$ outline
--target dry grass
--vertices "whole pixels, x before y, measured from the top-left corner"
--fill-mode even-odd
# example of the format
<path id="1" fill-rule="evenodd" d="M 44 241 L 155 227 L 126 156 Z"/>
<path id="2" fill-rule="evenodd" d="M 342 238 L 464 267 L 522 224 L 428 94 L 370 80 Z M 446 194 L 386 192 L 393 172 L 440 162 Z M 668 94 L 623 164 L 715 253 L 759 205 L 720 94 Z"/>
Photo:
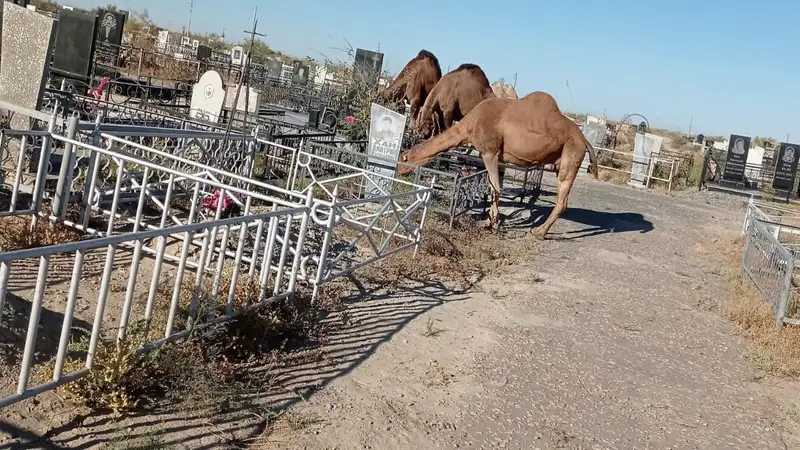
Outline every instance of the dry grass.
<path id="1" fill-rule="evenodd" d="M 81 239 L 81 233 L 74 229 L 60 224 L 54 224 L 47 220 L 40 218 L 36 227 L 31 230 L 31 216 L 11 216 L 0 218 L 0 252 L 12 251 L 73 242 Z"/>
<path id="2" fill-rule="evenodd" d="M 535 253 L 536 241 L 528 236 L 520 239 L 510 239 L 484 229 L 480 224 L 466 219 L 455 224 L 450 230 L 447 223 L 434 217 L 426 225 L 419 251 L 415 259 L 411 251 L 403 252 L 365 267 L 358 274 L 359 279 L 369 284 L 391 291 L 401 286 L 406 281 L 420 282 L 424 283 L 433 281 L 458 283 L 461 290 L 467 289 L 480 279 Z"/>
<path id="3" fill-rule="evenodd" d="M 748 357 L 758 369 L 769 375 L 784 377 L 800 377 L 800 327 L 777 325 L 771 308 L 749 278 L 742 275 L 739 268 L 741 260 L 741 240 L 737 239 L 731 244 L 725 258 L 731 290 L 731 300 L 725 308 L 726 315 L 736 325 L 739 332 L 747 341 Z"/>

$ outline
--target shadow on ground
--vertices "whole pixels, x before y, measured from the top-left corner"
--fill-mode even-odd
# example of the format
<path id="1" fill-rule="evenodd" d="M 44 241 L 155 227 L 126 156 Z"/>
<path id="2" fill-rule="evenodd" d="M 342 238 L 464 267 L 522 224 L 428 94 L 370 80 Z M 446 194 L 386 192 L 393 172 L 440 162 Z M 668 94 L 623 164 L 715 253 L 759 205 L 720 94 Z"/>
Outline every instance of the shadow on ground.
<path id="1" fill-rule="evenodd" d="M 348 374 L 366 360 L 384 343 L 417 317 L 447 302 L 464 300 L 467 295 L 451 289 L 439 282 L 427 282 L 390 294 L 377 294 L 364 291 L 347 299 L 347 308 L 330 314 L 322 320 L 329 328 L 326 344 L 321 347 L 321 357 L 311 360 L 307 358 L 289 359 L 278 366 L 242 367 L 262 384 L 235 401 L 230 409 L 221 414 L 203 410 L 186 411 L 185 406 L 178 404 L 131 414 L 121 420 L 99 415 L 79 416 L 41 436 L 0 422 L 0 431 L 11 433 L 27 443 L 15 444 L 15 448 L 90 448 L 119 436 L 122 428 L 128 429 L 125 440 L 134 440 L 148 437 L 156 429 L 164 445 L 177 444 L 197 449 L 228 448 L 240 448 L 262 435 L 279 412 L 305 400 L 337 378 Z"/>

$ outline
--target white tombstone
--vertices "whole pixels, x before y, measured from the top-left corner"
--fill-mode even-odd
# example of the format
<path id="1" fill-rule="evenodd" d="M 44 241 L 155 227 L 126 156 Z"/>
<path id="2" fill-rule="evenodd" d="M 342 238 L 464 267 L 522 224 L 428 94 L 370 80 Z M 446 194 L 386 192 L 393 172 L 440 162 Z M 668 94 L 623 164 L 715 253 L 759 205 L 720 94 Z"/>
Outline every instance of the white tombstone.
<path id="1" fill-rule="evenodd" d="M 368 157 L 367 168 L 372 173 L 383 175 L 383 177 L 374 176 L 370 176 L 374 183 L 385 190 L 389 191 L 391 186 L 391 178 L 383 178 L 387 177 L 394 177 L 406 124 L 406 116 L 374 103 L 371 104 L 370 124 L 368 135 L 367 153 Z M 375 186 L 368 186 L 366 190 L 367 197 L 385 195 Z M 391 195 L 392 192 L 385 192 Z"/>
<path id="2" fill-rule="evenodd" d="M 213 122 L 218 122 L 225 99 L 225 91 L 222 78 L 220 74 L 212 69 L 203 74 L 193 88 L 190 110 L 190 117 Z"/>
<path id="3" fill-rule="evenodd" d="M 231 61 L 233 65 L 243 65 L 245 60 L 244 48 L 241 46 L 233 46 L 230 51 L 231 57 Z"/>
<path id="4" fill-rule="evenodd" d="M 628 184 L 634 187 L 645 188 L 647 184 L 651 168 L 651 158 L 655 157 L 659 154 L 662 145 L 663 137 L 648 133 L 641 133 L 637 132 L 635 136 L 634 147 L 634 152 L 631 171 L 631 179 Z"/>
<path id="5" fill-rule="evenodd" d="M 251 87 L 247 91 L 243 85 L 240 89 L 238 101 L 235 109 L 238 111 L 245 111 L 245 103 L 247 103 L 247 113 L 257 113 L 261 98 L 260 91 Z M 236 86 L 227 86 L 226 91 L 226 95 L 224 105 L 225 109 L 234 109 L 233 104 L 236 97 Z M 245 100 L 247 94 L 247 100 Z"/>

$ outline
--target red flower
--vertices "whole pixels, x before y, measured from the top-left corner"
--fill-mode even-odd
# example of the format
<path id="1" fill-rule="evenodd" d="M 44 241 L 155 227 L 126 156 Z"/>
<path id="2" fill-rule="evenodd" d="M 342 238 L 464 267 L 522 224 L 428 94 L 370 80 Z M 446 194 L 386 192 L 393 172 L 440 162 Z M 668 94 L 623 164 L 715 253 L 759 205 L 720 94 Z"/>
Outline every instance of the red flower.
<path id="1" fill-rule="evenodd" d="M 349 124 L 353 124 L 355 120 L 355 117 L 351 115 L 345 118 L 345 121 Z"/>
<path id="2" fill-rule="evenodd" d="M 211 195 L 205 197 L 202 203 L 202 206 L 208 209 L 216 211 L 218 204 L 221 191 L 217 190 Z M 223 214 L 233 204 L 233 200 L 230 196 L 223 194 L 222 207 Z"/>

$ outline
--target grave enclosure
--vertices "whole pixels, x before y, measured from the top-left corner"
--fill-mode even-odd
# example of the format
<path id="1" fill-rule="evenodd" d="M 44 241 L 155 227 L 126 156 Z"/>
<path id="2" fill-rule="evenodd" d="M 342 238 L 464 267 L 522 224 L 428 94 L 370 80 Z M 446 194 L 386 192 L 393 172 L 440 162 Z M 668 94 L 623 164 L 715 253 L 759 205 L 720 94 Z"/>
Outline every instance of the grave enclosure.
<path id="1" fill-rule="evenodd" d="M 397 161 L 370 154 L 365 143 L 343 143 L 335 134 L 255 115 L 262 102 L 257 92 L 241 90 L 238 102 L 212 71 L 195 83 L 190 111 L 180 116 L 142 104 L 139 108 L 93 97 L 73 88 L 46 65 L 21 67 L 19 49 L 3 45 L 0 84 L 21 79 L 43 80 L 18 97 L 2 97 L 0 108 L 10 111 L 20 126 L 0 130 L 0 218 L 24 220 L 32 230 L 53 225 L 77 231 L 79 241 L 3 252 L 0 256 L 0 331 L 18 359 L 12 368 L 18 379 L 14 391 L 0 391 L 0 409 L 86 375 L 93 366 L 93 353 L 105 339 L 123 339 L 144 323 L 156 333 L 147 339 L 148 348 L 172 341 L 262 305 L 295 295 L 300 284 L 307 285 L 315 294 L 324 283 L 402 251 L 416 251 L 431 212 L 445 215 L 449 220 L 482 208 L 489 186 L 481 162 L 454 151 L 403 179 L 393 176 Z M 89 348 L 79 369 L 69 363 L 68 347 L 78 321 L 88 323 Z M 53 32 L 38 37 L 38 50 L 25 49 L 30 59 L 45 61 L 53 45 Z M 536 195 L 541 179 L 541 169 L 526 170 L 527 195 Z M 14 9 L 4 26 L 20 21 L 39 21 L 40 14 Z M 113 37 L 115 19 L 103 20 L 99 33 Z M 255 283 L 256 293 L 241 299 L 240 283 Z M 17 327 L 21 304 L 31 305 L 23 327 Z M 43 325 L 54 310 L 64 314 L 59 323 Z M 50 360 L 54 366 L 44 379 L 34 375 Z M 110 289 L 113 278 L 124 276 L 123 291 Z M 222 119 L 227 106 L 233 125 L 228 133 Z M 67 293 L 54 299 L 48 291 L 55 286 Z M 248 110 L 249 119 L 239 121 L 236 110 Z M 94 318 L 79 313 L 87 301 Z M 80 280 L 98 278 L 96 290 Z M 169 292 L 165 307 L 158 302 L 163 290 Z M 473 172 L 463 176 L 460 166 L 468 166 Z M 21 280 L 35 280 L 22 288 Z"/>

